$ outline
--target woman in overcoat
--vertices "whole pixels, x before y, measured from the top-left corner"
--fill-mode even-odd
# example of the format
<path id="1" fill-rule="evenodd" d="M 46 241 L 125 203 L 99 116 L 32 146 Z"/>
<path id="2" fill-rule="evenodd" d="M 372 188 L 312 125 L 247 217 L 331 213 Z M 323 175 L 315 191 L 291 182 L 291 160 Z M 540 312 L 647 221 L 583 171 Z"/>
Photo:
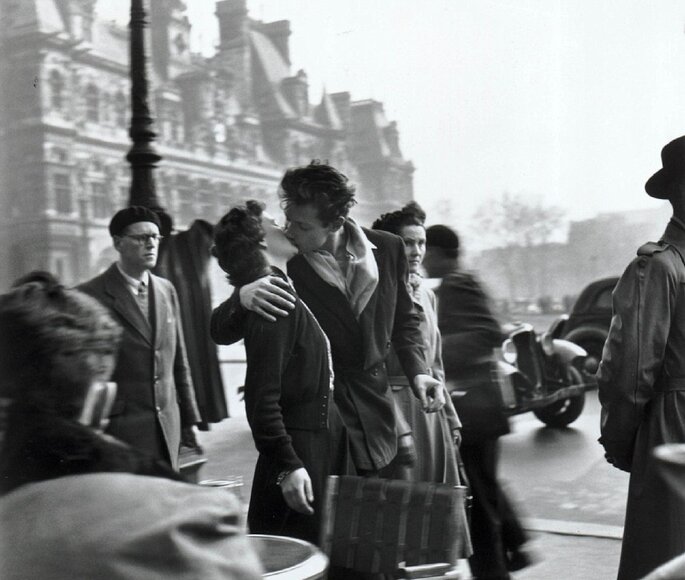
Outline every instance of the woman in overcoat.
<path id="1" fill-rule="evenodd" d="M 445 393 L 446 405 L 435 413 L 426 413 L 412 391 L 396 354 L 392 351 L 387 359 L 388 377 L 396 407 L 399 440 L 406 439 L 397 446 L 402 450 L 413 447 L 414 452 L 411 462 L 400 454 L 383 473 L 389 477 L 414 481 L 425 481 L 458 485 L 464 484 L 459 474 L 458 461 L 458 446 L 461 440 L 461 423 L 450 397 Z M 374 222 L 373 229 L 386 231 L 400 236 L 403 240 L 409 267 L 409 290 L 416 309 L 421 315 L 420 329 L 423 337 L 427 364 L 431 374 L 443 384 L 445 379 L 442 357 L 442 342 L 438 326 L 436 296 L 424 282 L 420 270 L 425 254 L 426 234 L 424 223 L 426 215 L 419 205 L 413 202 L 399 210 L 384 214 Z M 471 545 L 465 510 L 459 514 L 462 520 L 464 533 L 460 540 L 459 557 L 465 558 L 471 555 Z"/>

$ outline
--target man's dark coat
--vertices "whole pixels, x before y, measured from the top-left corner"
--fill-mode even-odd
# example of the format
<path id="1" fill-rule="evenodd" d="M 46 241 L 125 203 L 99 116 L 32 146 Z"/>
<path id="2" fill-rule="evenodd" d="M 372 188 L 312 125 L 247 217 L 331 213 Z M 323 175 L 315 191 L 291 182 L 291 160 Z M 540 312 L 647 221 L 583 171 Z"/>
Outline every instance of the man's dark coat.
<path id="1" fill-rule="evenodd" d="M 216 346 L 210 338 L 209 325 L 212 308 L 209 272 L 211 255 L 210 248 L 213 242 L 211 224 L 203 220 L 195 220 L 189 229 L 167 238 L 160 249 L 160 254 L 155 273 L 171 281 L 178 295 L 186 345 L 186 350 L 197 401 L 202 420 L 201 428 L 208 429 L 208 424 L 220 422 L 229 416 Z"/>

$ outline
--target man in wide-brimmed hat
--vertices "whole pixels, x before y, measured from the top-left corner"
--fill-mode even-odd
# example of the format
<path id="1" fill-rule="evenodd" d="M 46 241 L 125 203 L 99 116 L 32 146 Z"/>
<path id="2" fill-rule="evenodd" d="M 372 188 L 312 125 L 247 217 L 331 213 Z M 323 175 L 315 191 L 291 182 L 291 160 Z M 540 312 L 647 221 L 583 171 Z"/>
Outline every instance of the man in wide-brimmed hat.
<path id="1" fill-rule="evenodd" d="M 660 564 L 685 551 L 685 521 L 678 521 L 678 513 L 668 503 L 668 491 L 658 472 L 652 450 L 662 443 L 685 443 L 685 135 L 672 141 L 662 149 L 662 168 L 647 181 L 645 188 L 650 197 L 669 200 L 673 208 L 673 215 L 661 239 L 641 246 L 619 281 L 613 295 L 613 319 L 597 375 L 602 412 L 600 441 L 605 448 L 607 460 L 616 467 L 631 473 L 621 557 L 618 580 L 641 578 Z"/>

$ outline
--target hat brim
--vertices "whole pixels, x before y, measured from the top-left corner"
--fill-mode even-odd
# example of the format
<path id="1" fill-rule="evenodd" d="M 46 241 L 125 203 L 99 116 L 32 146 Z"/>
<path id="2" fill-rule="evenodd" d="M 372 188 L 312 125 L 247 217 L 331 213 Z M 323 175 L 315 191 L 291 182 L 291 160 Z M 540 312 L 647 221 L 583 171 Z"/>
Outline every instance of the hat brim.
<path id="1" fill-rule="evenodd" d="M 662 168 L 649 178 L 645 184 L 645 190 L 648 195 L 654 198 L 661 199 L 669 199 L 672 191 L 672 184 L 677 180 L 683 180 L 683 175 L 676 175 L 671 171 L 667 171 L 663 168 Z"/>

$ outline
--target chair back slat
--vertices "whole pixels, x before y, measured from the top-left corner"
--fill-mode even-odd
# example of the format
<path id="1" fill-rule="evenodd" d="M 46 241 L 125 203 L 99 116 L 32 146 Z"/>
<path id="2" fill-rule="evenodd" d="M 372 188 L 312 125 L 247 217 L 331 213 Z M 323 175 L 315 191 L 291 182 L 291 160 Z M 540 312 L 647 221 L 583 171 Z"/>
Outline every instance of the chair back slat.
<path id="1" fill-rule="evenodd" d="M 463 518 L 457 517 L 464 500 L 464 489 L 442 484 L 350 476 L 331 476 L 328 481 L 324 506 L 321 546 L 330 557 L 331 565 L 372 573 L 393 573 L 401 562 L 411 565 L 434 563 L 456 564 L 458 546 L 465 533 Z"/>

